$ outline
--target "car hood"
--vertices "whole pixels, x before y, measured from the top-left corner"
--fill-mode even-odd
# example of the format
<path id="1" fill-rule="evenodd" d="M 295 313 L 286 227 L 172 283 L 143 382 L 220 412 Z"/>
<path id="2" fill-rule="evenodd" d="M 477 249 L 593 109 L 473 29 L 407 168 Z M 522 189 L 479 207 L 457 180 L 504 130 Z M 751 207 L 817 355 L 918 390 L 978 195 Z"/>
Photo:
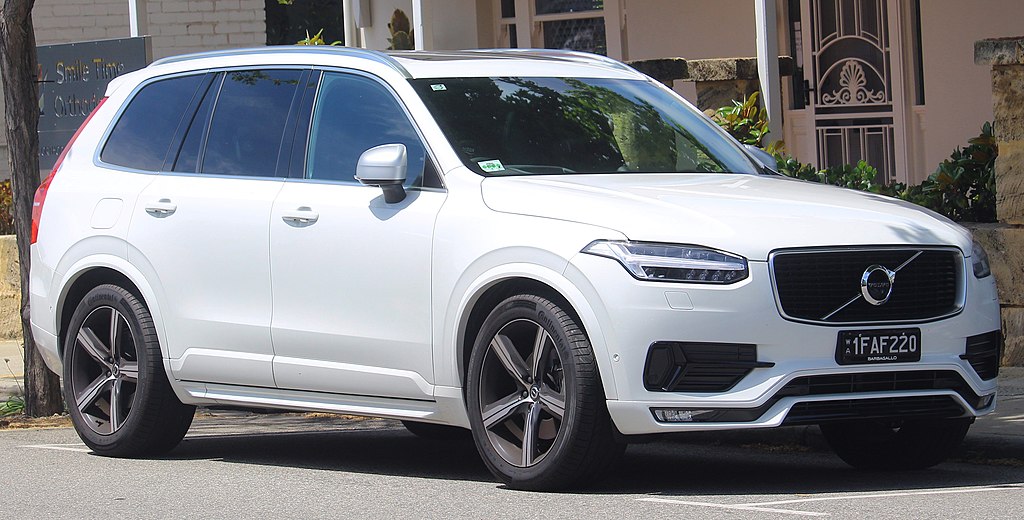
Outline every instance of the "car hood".
<path id="1" fill-rule="evenodd" d="M 482 182 L 482 195 L 487 206 L 496 211 L 578 222 L 618 231 L 633 240 L 701 245 L 745 256 L 751 260 L 766 260 L 771 251 L 783 248 L 826 246 L 915 244 L 920 245 L 953 245 L 970 254 L 971 236 L 968 231 L 944 217 L 915 205 L 883 196 L 781 177 L 737 174 L 575 174 L 552 176 L 491 177 Z"/>

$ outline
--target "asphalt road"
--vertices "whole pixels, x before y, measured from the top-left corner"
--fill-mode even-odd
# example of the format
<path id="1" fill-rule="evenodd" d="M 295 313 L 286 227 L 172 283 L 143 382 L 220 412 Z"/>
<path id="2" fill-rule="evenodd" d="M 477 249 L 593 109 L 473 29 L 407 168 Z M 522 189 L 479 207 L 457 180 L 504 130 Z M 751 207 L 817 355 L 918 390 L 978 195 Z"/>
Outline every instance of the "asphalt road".
<path id="1" fill-rule="evenodd" d="M 795 445 L 727 445 L 684 438 L 631 446 L 613 478 L 586 492 L 549 494 L 512 491 L 497 483 L 481 464 L 471 442 L 419 440 L 396 423 L 382 420 L 353 421 L 254 415 L 198 419 L 183 443 L 165 459 L 123 460 L 93 456 L 71 429 L 0 431 L 0 518 L 519 518 L 772 518 L 822 516 L 837 518 L 1021 518 L 1024 507 L 1024 464 L 1018 461 L 994 465 L 950 462 L 927 471 L 899 473 L 860 472 L 849 469 L 829 453 Z"/>

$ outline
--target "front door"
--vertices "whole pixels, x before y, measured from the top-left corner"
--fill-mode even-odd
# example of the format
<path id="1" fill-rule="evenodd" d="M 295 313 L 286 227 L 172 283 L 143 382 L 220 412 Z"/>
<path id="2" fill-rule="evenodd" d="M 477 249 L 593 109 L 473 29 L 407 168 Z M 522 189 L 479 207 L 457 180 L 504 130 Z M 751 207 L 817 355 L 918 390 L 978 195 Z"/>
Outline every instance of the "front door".
<path id="1" fill-rule="evenodd" d="M 822 168 L 864 161 L 878 169 L 882 182 L 907 181 L 903 80 L 899 46 L 900 25 L 899 0 L 802 0 L 801 12 L 805 73 L 810 89 L 809 106 L 814 118 L 818 166 Z"/>
<path id="2" fill-rule="evenodd" d="M 433 399 L 432 326 L 430 298 L 432 229 L 446 192 L 424 186 L 425 147 L 399 101 L 388 87 L 372 77 L 354 74 L 325 71 L 313 114 L 303 180 L 286 182 L 273 207 L 270 224 L 273 313 L 274 374 L 278 388 L 426 400 Z M 408 155 L 407 199 L 397 204 L 386 204 L 381 188 L 360 185 L 354 178 L 358 156 L 371 147 L 394 143 L 405 144 Z"/>

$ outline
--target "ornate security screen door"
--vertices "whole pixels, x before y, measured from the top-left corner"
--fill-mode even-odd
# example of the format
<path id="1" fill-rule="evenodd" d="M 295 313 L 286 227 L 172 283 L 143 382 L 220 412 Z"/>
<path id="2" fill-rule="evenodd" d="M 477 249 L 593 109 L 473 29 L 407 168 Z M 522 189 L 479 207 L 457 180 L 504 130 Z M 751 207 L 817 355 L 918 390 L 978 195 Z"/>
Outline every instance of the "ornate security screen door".
<path id="1" fill-rule="evenodd" d="M 810 90 L 810 108 L 814 113 L 818 166 L 823 167 L 856 163 L 862 159 L 878 169 L 883 181 L 907 180 L 903 103 L 903 86 L 899 48 L 899 21 L 898 0 L 802 0 L 802 12 L 805 60 Z"/>

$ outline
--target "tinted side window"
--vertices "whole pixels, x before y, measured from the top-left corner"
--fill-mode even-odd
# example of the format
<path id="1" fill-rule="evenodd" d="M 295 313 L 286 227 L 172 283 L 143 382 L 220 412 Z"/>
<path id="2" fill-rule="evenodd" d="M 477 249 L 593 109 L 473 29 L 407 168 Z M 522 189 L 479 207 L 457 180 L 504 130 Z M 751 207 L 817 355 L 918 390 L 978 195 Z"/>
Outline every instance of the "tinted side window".
<path id="1" fill-rule="evenodd" d="M 107 163 L 143 170 L 158 171 L 162 168 L 176 130 L 185 115 L 198 86 L 202 83 L 203 75 L 192 75 L 157 81 L 144 86 L 131 101 L 115 125 L 101 153 L 101 160 Z"/>
<path id="2" fill-rule="evenodd" d="M 388 89 L 376 81 L 360 76 L 335 73 L 325 73 L 314 112 L 309 148 L 306 177 L 313 179 L 336 180 L 353 182 L 358 158 L 365 151 L 378 145 L 400 143 L 407 147 L 408 167 L 406 186 L 418 185 L 423 172 L 426 153 L 423 144 L 402 107 Z"/>
<path id="3" fill-rule="evenodd" d="M 255 70 L 227 72 L 214 110 L 201 167 L 202 172 L 207 173 L 249 176 L 274 176 L 289 112 L 302 71 L 298 70 Z"/>
<path id="4" fill-rule="evenodd" d="M 223 74 L 219 74 L 209 87 L 203 90 L 199 95 L 203 95 L 202 100 L 191 120 L 182 123 L 188 125 L 187 132 L 182 142 L 181 148 L 178 152 L 177 157 L 173 162 L 172 171 L 193 173 L 198 171 L 198 162 L 204 138 L 209 127 L 210 115 L 223 79 Z"/>

